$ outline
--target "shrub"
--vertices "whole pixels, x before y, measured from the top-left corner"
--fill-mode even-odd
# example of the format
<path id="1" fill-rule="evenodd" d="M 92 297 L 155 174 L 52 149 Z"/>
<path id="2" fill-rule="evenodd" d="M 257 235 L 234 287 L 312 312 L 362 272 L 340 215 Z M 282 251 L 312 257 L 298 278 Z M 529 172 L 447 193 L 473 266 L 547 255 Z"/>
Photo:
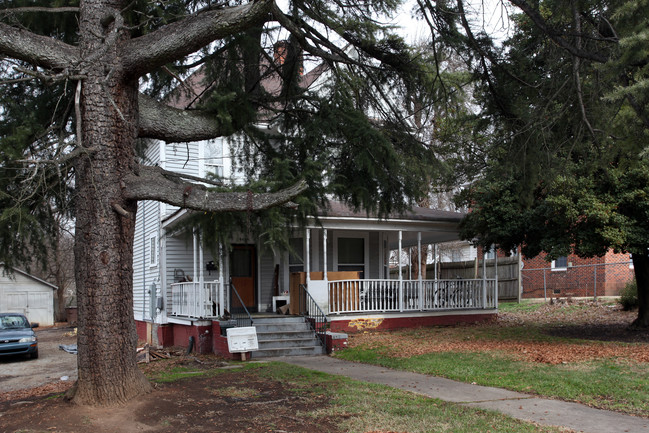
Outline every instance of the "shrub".
<path id="1" fill-rule="evenodd" d="M 637 283 L 635 277 L 633 280 L 629 281 L 621 291 L 621 296 L 619 302 L 622 306 L 625 311 L 629 311 L 638 307 L 638 300 Z"/>

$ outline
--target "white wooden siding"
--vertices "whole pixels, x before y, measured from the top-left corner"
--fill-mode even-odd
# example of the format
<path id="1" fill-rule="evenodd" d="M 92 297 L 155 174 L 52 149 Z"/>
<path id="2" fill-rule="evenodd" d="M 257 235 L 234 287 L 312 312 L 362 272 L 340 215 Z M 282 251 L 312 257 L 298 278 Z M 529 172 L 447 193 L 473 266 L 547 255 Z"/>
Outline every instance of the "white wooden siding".
<path id="1" fill-rule="evenodd" d="M 133 294 L 134 314 L 135 320 L 150 320 L 150 289 L 155 283 L 159 288 L 160 282 L 160 262 L 158 258 L 155 266 L 151 266 L 150 261 L 151 253 L 150 249 L 152 236 L 156 237 L 156 255 L 160 258 L 160 203 L 152 201 L 142 201 L 138 203 L 133 250 L 134 255 L 133 272 Z M 144 163 L 152 165 L 160 163 L 161 146 L 157 143 L 148 147 L 145 153 L 145 159 Z"/>
<path id="2" fill-rule="evenodd" d="M 167 287 L 165 288 L 167 303 L 168 306 L 172 297 L 171 284 L 176 282 L 176 271 L 181 270 L 186 278 L 190 278 L 195 282 L 199 282 L 200 273 L 202 268 L 204 281 L 214 281 L 219 279 L 219 271 L 211 271 L 211 273 L 206 270 L 206 263 L 213 260 L 218 266 L 218 257 L 213 257 L 209 250 L 205 249 L 203 253 L 203 262 L 199 263 L 198 250 L 196 260 L 197 262 L 196 275 L 194 275 L 194 267 L 193 236 L 189 233 L 166 237 L 166 279 Z"/>
<path id="3" fill-rule="evenodd" d="M 134 312 L 136 320 L 150 320 L 150 301 L 151 297 L 149 291 L 154 283 L 159 289 L 160 281 L 160 263 L 158 259 L 153 267 L 150 262 L 151 253 L 151 237 L 154 236 L 156 240 L 156 251 L 153 253 L 160 257 L 160 229 L 159 225 L 160 217 L 160 207 L 158 203 L 153 201 L 143 201 L 138 204 L 138 213 L 137 211 L 134 245 L 133 288 L 133 294 Z"/>
<path id="4" fill-rule="evenodd" d="M 41 326 L 50 326 L 54 324 L 54 299 L 55 289 L 51 286 L 29 277 L 19 272 L 14 272 L 11 278 L 7 275 L 2 275 L 3 270 L 0 265 L 0 311 L 24 314 L 30 322 L 37 322 Z"/>

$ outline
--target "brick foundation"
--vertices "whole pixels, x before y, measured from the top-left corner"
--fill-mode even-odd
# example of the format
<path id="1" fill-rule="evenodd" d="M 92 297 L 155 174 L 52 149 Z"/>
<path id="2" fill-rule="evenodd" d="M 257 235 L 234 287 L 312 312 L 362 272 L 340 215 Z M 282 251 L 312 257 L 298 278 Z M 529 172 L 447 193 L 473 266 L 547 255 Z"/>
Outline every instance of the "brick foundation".
<path id="1" fill-rule="evenodd" d="M 429 326 L 435 326 L 452 325 L 462 323 L 473 323 L 491 320 L 496 317 L 496 312 L 491 313 L 479 314 L 464 314 L 450 315 L 428 316 L 408 316 L 394 317 L 384 316 L 368 317 L 352 319 L 333 319 L 330 324 L 330 332 L 354 333 L 372 330 L 383 330 L 405 328 L 413 328 Z"/>
<path id="2" fill-rule="evenodd" d="M 326 336 L 326 350 L 328 354 L 347 348 L 348 335 L 344 333 L 338 333 L 327 331 Z"/>

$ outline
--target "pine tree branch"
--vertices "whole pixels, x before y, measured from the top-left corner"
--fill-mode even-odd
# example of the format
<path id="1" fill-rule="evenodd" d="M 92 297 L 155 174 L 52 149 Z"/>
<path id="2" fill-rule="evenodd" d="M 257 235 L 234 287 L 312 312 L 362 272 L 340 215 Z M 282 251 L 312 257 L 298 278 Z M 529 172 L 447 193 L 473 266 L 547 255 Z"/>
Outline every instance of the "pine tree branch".
<path id="1" fill-rule="evenodd" d="M 8 8 L 0 10 L 0 15 L 6 15 L 16 13 L 36 13 L 40 12 L 53 13 L 66 13 L 70 12 L 77 13 L 79 12 L 79 7 L 19 7 L 15 8 Z"/>
<path id="2" fill-rule="evenodd" d="M 183 110 L 171 107 L 148 96 L 140 94 L 139 99 L 139 137 L 158 139 L 167 142 L 175 142 L 194 141 L 215 138 L 230 133 L 219 125 L 215 118 L 199 110 Z"/>
<path id="3" fill-rule="evenodd" d="M 18 29 L 4 23 L 0 23 L 0 55 L 17 59 L 22 60 L 34 65 L 57 70 L 65 70 L 75 65 L 80 61 L 78 49 L 53 38 L 39 35 L 23 30 Z"/>
<path id="4" fill-rule="evenodd" d="M 609 57 L 585 50 L 571 43 L 563 37 L 560 32 L 551 27 L 535 8 L 525 0 L 510 0 L 512 4 L 513 4 L 519 8 L 533 21 L 536 26 L 554 42 L 559 46 L 567 51 L 574 56 L 600 63 L 606 63 Z"/>
<path id="5" fill-rule="evenodd" d="M 214 212 L 243 211 L 252 211 L 261 210 L 288 203 L 307 188 L 306 182 L 301 181 L 291 187 L 272 193 L 218 192 L 208 190 L 204 185 L 183 181 L 177 173 L 170 173 L 158 167 L 140 166 L 137 174 L 130 174 L 124 181 L 124 193 L 126 198 L 137 200 L 154 200 L 187 209 Z"/>
<path id="6" fill-rule="evenodd" d="M 131 40 L 126 43 L 123 49 L 124 70 L 138 76 L 154 70 L 170 62 L 184 57 L 196 51 L 212 42 L 259 24 L 268 19 L 273 0 L 255 0 L 247 4 L 239 6 L 201 12 L 192 15 L 140 37 Z"/>

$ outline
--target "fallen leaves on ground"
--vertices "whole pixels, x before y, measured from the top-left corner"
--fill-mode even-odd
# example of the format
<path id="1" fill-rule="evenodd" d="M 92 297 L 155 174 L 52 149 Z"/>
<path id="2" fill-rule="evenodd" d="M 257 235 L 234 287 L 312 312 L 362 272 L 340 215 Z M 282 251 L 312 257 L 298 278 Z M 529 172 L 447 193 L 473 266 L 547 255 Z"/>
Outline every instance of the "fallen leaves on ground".
<path id="1" fill-rule="evenodd" d="M 450 327 L 422 328 L 414 331 L 408 330 L 363 333 L 350 335 L 349 347 L 362 346 L 379 350 L 391 357 L 410 357 L 429 353 L 448 352 L 485 352 L 500 351 L 526 361 L 553 364 L 580 362 L 604 358 L 615 358 L 644 363 L 649 362 L 649 337 L 647 331 L 629 331 L 627 327 L 634 317 L 634 313 L 625 312 L 615 305 L 604 305 L 592 302 L 547 304 L 531 312 L 501 313 L 495 322 L 473 325 L 465 325 Z M 505 332 L 498 338 L 498 329 L 529 326 L 543 334 L 559 337 L 544 342 L 537 331 L 531 332 L 529 338 L 524 337 L 512 338 Z M 630 345 L 627 341 L 636 342 Z"/>
<path id="2" fill-rule="evenodd" d="M 37 397 L 66 392 L 74 383 L 74 381 L 58 381 L 37 387 L 6 392 L 0 394 L 0 402 L 5 401 L 20 401 L 32 399 L 33 397 Z"/>

